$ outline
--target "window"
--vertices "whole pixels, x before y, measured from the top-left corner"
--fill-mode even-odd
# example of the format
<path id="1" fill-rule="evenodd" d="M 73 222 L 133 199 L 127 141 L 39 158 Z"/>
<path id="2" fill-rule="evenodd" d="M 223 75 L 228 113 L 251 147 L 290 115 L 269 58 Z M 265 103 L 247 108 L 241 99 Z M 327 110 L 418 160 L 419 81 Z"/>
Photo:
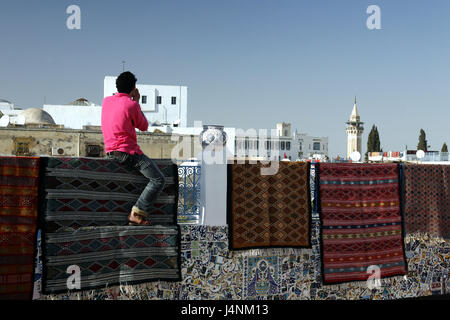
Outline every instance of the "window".
<path id="1" fill-rule="evenodd" d="M 156 98 L 156 102 L 157 104 L 161 104 L 162 102 L 162 97 L 161 96 L 157 96 Z"/>
<path id="2" fill-rule="evenodd" d="M 314 142 L 313 145 L 313 150 L 318 151 L 320 151 L 320 142 Z"/>
<path id="3" fill-rule="evenodd" d="M 302 150 L 302 142 L 299 142 L 299 150 Z"/>
<path id="4" fill-rule="evenodd" d="M 32 139 L 30 138 L 14 138 L 14 154 L 17 156 L 29 156 L 31 155 L 30 148 Z"/>
<path id="5" fill-rule="evenodd" d="M 27 142 L 16 142 L 15 151 L 15 155 L 18 156 L 25 156 L 30 155 L 29 147 L 29 143 Z"/>
<path id="6" fill-rule="evenodd" d="M 171 104 L 174 105 L 176 104 L 176 97 L 171 97 Z"/>
<path id="7" fill-rule="evenodd" d="M 288 136 L 288 130 L 283 131 L 286 133 L 283 135 Z"/>
<path id="8" fill-rule="evenodd" d="M 283 141 L 281 141 L 281 150 L 285 150 L 285 142 Z"/>
<path id="9" fill-rule="evenodd" d="M 98 145 L 86 145 L 86 151 L 87 157 L 100 157 L 101 155 L 101 147 Z"/>
<path id="10" fill-rule="evenodd" d="M 288 142 L 290 141 L 286 142 L 286 150 L 290 150 L 290 142 Z"/>
<path id="11" fill-rule="evenodd" d="M 142 96 L 142 104 L 146 104 L 147 102 L 147 96 Z"/>

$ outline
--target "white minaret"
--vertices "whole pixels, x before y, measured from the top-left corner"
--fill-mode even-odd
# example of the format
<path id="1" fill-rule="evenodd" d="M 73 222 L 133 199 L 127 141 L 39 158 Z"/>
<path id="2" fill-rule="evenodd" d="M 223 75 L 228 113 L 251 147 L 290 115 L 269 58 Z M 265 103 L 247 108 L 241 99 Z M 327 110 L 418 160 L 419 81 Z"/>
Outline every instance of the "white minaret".
<path id="1" fill-rule="evenodd" d="M 360 121 L 360 117 L 358 113 L 357 105 L 356 100 L 356 95 L 355 97 L 354 104 L 350 119 L 347 123 L 346 121 L 347 126 L 346 131 L 348 136 L 347 149 L 347 159 L 349 159 L 351 154 L 357 150 L 362 156 L 362 134 L 364 130 L 363 126 L 363 122 Z"/>

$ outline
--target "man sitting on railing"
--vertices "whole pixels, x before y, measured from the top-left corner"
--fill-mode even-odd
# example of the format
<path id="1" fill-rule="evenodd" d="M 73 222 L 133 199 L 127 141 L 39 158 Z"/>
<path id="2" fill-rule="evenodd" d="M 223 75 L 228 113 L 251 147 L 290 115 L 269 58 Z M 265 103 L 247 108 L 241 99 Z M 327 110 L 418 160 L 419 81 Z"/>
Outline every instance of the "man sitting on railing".
<path id="1" fill-rule="evenodd" d="M 130 168 L 138 169 L 145 177 L 149 178 L 149 182 L 133 207 L 128 219 L 130 225 L 148 225 L 151 223 L 147 219 L 154 202 L 164 187 L 165 183 L 165 178 L 163 174 L 151 159 L 142 152 L 137 143 L 136 128 L 142 131 L 146 131 L 149 125 L 147 120 L 142 112 L 139 104 L 140 94 L 136 86 L 136 77 L 130 72 L 123 72 L 116 80 L 117 93 L 104 99 L 102 105 L 101 126 L 103 134 L 105 146 L 105 151 L 108 157 Z"/>

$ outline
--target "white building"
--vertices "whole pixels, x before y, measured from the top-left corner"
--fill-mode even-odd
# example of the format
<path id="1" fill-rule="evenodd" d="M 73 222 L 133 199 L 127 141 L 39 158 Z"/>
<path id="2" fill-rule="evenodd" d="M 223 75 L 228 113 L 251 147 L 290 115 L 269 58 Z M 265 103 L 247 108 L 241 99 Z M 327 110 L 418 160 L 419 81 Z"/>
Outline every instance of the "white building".
<path id="1" fill-rule="evenodd" d="M 291 124 L 282 122 L 276 124 L 276 129 L 268 130 L 257 130 L 253 129 L 247 130 L 236 130 L 235 139 L 235 157 L 240 158 L 265 159 L 269 158 L 281 160 L 286 159 L 293 160 L 318 159 L 325 160 L 328 156 L 328 137 L 318 137 L 310 136 L 305 133 L 298 133 L 296 130 L 294 134 L 291 133 Z"/>
<path id="2" fill-rule="evenodd" d="M 140 106 L 150 125 L 151 126 L 167 125 L 173 127 L 187 127 L 187 87 L 183 86 L 167 86 L 136 84 L 141 96 Z M 83 129 L 83 126 L 101 126 L 101 106 L 82 98 L 65 105 L 55 105 L 43 104 L 43 110 L 49 113 L 57 124 L 60 124 L 67 128 L 78 129 Z M 106 76 L 104 80 L 104 97 L 112 95 L 117 92 L 115 81 L 117 77 Z"/>
<path id="3" fill-rule="evenodd" d="M 328 158 L 328 137 L 324 137 L 310 136 L 305 133 L 299 133 L 295 132 L 293 140 L 294 140 L 294 151 L 299 159 L 312 159 L 323 160 Z"/>
<path id="4" fill-rule="evenodd" d="M 64 105 L 53 105 L 43 104 L 43 110 L 50 114 L 57 125 L 58 124 L 65 126 L 63 127 L 74 129 L 83 129 L 83 126 L 101 126 L 101 106 L 91 102 L 83 98 L 80 98 L 68 104 Z"/>
<path id="5" fill-rule="evenodd" d="M 144 114 L 149 121 L 150 125 L 154 124 L 164 124 L 172 126 L 187 127 L 187 86 L 147 85 L 137 83 L 136 86 L 140 93 L 141 97 L 140 105 Z M 104 97 L 110 96 L 117 92 L 116 85 L 116 77 L 106 76 L 104 80 Z"/>

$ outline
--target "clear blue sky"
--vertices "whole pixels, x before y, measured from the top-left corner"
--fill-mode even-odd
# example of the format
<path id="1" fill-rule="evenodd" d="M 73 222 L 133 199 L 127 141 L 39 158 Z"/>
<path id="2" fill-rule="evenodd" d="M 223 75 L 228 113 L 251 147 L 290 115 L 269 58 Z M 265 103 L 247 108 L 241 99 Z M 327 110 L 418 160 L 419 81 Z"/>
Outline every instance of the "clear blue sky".
<path id="1" fill-rule="evenodd" d="M 343 1 L 259 0 L 209 0 L 107 1 L 91 0 L 77 1 L 53 0 L 31 1 L 0 1 L 0 98 L 7 99 L 24 108 L 42 106 L 44 97 L 49 104 L 64 104 L 82 97 L 101 104 L 103 96 L 103 79 L 105 75 L 118 75 L 122 69 L 122 60 L 126 60 L 126 67 L 137 75 L 139 82 L 150 84 L 179 84 L 188 86 L 188 124 L 193 125 L 194 120 L 243 128 L 274 128 L 276 122 L 287 121 L 301 132 L 329 137 L 330 155 L 346 155 L 345 123 L 351 112 L 356 94 L 361 118 L 366 124 L 363 143 L 365 149 L 367 135 L 372 124 L 378 125 L 383 150 L 401 150 L 416 147 L 420 128 L 425 130 L 432 149 L 440 149 L 444 141 L 450 143 L 449 119 L 450 115 L 450 1 L 381 1 L 347 0 Z M 66 7 L 75 3 L 81 7 L 81 30 L 67 30 L 66 25 Z M 370 30 L 366 28 L 367 8 L 370 4 L 380 5 L 382 30 Z"/>

